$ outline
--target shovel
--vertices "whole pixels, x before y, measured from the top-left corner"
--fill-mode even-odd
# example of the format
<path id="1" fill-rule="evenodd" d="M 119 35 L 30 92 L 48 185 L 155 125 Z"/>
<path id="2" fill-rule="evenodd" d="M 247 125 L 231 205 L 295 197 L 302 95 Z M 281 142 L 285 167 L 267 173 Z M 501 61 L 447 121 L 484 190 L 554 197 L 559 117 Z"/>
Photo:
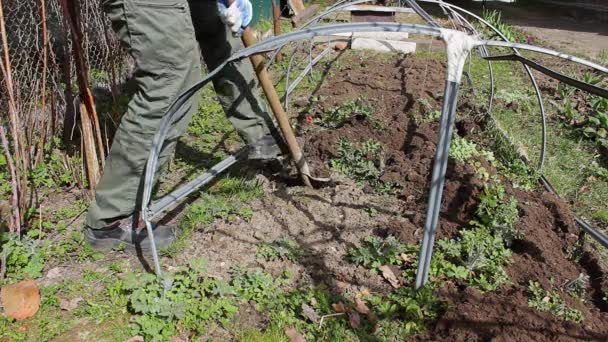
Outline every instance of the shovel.
<path id="1" fill-rule="evenodd" d="M 312 176 L 308 165 L 301 150 L 287 116 L 281 104 L 280 99 L 273 84 L 269 74 L 265 66 L 264 58 L 260 55 L 252 55 L 250 59 L 266 97 L 284 138 L 304 184 L 308 187 L 312 187 L 311 180 L 317 182 L 329 182 L 330 178 L 317 178 Z M 244 46 L 248 47 L 255 44 L 255 39 L 253 33 L 248 26 L 243 31 L 241 36 Z M 234 0 L 228 2 L 230 6 Z"/>

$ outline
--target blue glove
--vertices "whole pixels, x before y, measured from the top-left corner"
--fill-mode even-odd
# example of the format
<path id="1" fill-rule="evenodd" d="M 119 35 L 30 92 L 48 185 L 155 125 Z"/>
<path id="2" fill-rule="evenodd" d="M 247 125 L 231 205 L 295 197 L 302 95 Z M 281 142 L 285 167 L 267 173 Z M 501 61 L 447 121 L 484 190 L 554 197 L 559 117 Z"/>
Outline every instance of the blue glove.
<path id="1" fill-rule="evenodd" d="M 229 7 L 227 0 L 218 0 L 217 4 L 220 17 L 223 23 L 229 26 L 234 35 L 241 35 L 243 31 L 250 23 L 252 19 L 252 5 L 250 0 L 235 0 Z"/>

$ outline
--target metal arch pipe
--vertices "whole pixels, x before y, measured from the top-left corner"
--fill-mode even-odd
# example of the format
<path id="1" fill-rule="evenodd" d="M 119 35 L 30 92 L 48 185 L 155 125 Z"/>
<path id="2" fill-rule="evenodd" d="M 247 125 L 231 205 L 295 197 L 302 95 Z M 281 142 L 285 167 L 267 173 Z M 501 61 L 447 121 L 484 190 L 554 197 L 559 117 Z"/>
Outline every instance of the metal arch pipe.
<path id="1" fill-rule="evenodd" d="M 207 76 L 180 95 L 169 108 L 162 120 L 159 128 L 153 139 L 153 145 L 148 158 L 144 175 L 144 185 L 141 205 L 142 215 L 149 233 L 149 238 L 154 239 L 154 233 L 150 222 L 152 214 L 150 207 L 150 202 L 154 176 L 157 171 L 158 159 L 163 144 L 173 122 L 189 99 L 200 89 L 211 81 L 228 63 L 248 57 L 255 54 L 266 52 L 290 42 L 303 39 L 310 39 L 320 35 L 324 35 L 349 32 L 408 32 L 446 38 L 445 34 L 453 34 L 454 30 L 440 29 L 421 25 L 389 23 L 357 23 L 353 24 L 343 24 L 317 27 L 293 32 L 272 38 L 245 49 L 239 51 L 225 61 L 215 69 L 210 72 Z M 156 272 L 160 275 L 161 269 L 156 249 L 152 246 Z M 487 41 L 473 41 L 472 46 L 481 44 L 490 45 L 496 43 L 500 43 L 507 47 L 511 47 L 511 45 L 499 42 Z M 526 49 L 535 47 L 519 44 L 520 48 Z M 455 76 L 456 72 L 448 71 L 448 75 Z M 570 56 L 562 54 L 562 59 Z M 444 98 L 444 106 L 448 100 Z M 432 243 L 428 247 L 432 250 Z M 422 278 L 423 284 L 426 279 Z M 551 53 L 560 54 L 554 51 Z M 425 269 L 428 271 L 428 264 Z"/>
<path id="2" fill-rule="evenodd" d="M 608 67 L 603 66 L 599 64 L 568 54 L 549 49 L 531 45 L 518 43 L 506 42 L 490 40 L 485 40 L 481 43 L 487 46 L 506 47 L 518 49 L 522 49 L 526 50 L 540 53 L 552 56 L 571 61 L 576 63 L 581 64 L 596 70 L 604 73 L 608 73 Z"/>
<path id="3" fill-rule="evenodd" d="M 524 64 L 524 67 L 531 81 L 536 93 L 537 99 L 541 113 L 542 133 L 542 142 L 540 159 L 538 168 L 541 173 L 544 167 L 546 152 L 547 134 L 546 121 L 546 114 L 543 99 L 536 79 L 528 66 Z M 433 3 L 453 9 L 464 13 L 476 19 L 491 29 L 506 42 L 509 42 L 505 35 L 499 30 L 487 21 L 479 16 L 469 11 L 457 6 L 444 2 L 441 0 L 416 0 L 421 2 Z M 514 53 L 519 54 L 516 48 L 514 48 Z"/>
<path id="4" fill-rule="evenodd" d="M 150 209 L 151 199 L 154 177 L 158 170 L 158 159 L 164 142 L 173 122 L 189 99 L 208 83 L 229 63 L 257 54 L 269 51 L 293 41 L 313 38 L 320 35 L 326 35 L 339 33 L 367 31 L 376 32 L 403 32 L 423 34 L 437 37 L 442 35 L 442 30 L 422 25 L 387 23 L 354 23 L 325 26 L 300 30 L 266 40 L 247 48 L 240 50 L 223 62 L 216 68 L 208 73 L 208 75 L 181 94 L 171 105 L 161 120 L 160 126 L 154 137 L 146 165 L 144 176 L 143 191 L 141 205 L 142 217 L 145 222 L 149 238 L 154 242 L 154 234 L 151 223 L 152 213 Z M 157 250 L 152 243 L 152 255 L 157 275 L 162 274 Z"/>

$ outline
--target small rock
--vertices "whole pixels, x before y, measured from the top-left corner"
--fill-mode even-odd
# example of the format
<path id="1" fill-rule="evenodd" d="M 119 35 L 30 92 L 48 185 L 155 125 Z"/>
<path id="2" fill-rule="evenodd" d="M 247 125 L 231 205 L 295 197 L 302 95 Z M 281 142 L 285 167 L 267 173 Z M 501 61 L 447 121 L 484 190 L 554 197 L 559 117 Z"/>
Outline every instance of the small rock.
<path id="1" fill-rule="evenodd" d="M 82 297 L 78 297 L 70 300 L 61 300 L 60 303 L 60 308 L 63 310 L 67 311 L 71 311 L 77 308 L 80 302 L 84 300 Z"/>
<path id="2" fill-rule="evenodd" d="M 125 341 L 123 342 L 144 342 L 144 340 L 143 336 L 141 336 L 137 335 L 137 336 L 132 337 L 128 339 Z"/>
<path id="3" fill-rule="evenodd" d="M 62 274 L 61 268 L 57 267 L 55 267 L 48 271 L 46 277 L 48 279 L 54 279 L 59 278 Z"/>
<path id="4" fill-rule="evenodd" d="M 285 334 L 289 339 L 290 342 L 305 342 L 305 339 L 295 328 L 291 327 L 287 327 L 289 328 L 285 328 Z"/>
<path id="5" fill-rule="evenodd" d="M 188 340 L 182 337 L 178 336 L 174 336 L 169 339 L 169 342 L 187 342 Z"/>
<path id="6" fill-rule="evenodd" d="M 258 240 L 264 240 L 265 238 L 263 233 L 262 233 L 258 230 L 256 230 L 253 235 L 253 237 L 257 239 Z"/>

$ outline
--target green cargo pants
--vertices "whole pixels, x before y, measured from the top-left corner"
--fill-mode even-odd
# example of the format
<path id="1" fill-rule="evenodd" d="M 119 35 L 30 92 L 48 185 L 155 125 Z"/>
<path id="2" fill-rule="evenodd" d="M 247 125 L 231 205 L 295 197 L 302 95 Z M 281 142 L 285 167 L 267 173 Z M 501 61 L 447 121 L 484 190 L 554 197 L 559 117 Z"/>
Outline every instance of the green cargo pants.
<path id="1" fill-rule="evenodd" d="M 127 48 L 135 61 L 134 82 L 136 89 L 115 135 L 103 174 L 98 184 L 94 201 L 88 211 L 86 225 L 94 229 L 100 229 L 116 219 L 132 215 L 139 208 L 142 189 L 142 177 L 153 138 L 167 109 L 177 96 L 201 78 L 200 51 L 209 70 L 213 69 L 243 45 L 239 38 L 234 38 L 219 18 L 216 1 L 212 0 L 103 0 L 102 4 L 123 46 Z M 229 119 L 246 142 L 250 144 L 269 132 L 270 118 L 257 92 L 257 84 L 254 71 L 248 59 L 226 67 L 213 83 L 219 99 Z M 178 139 L 184 132 L 199 104 L 199 100 L 196 95 L 179 115 L 163 147 L 159 164 L 164 166 L 172 154 Z"/>

